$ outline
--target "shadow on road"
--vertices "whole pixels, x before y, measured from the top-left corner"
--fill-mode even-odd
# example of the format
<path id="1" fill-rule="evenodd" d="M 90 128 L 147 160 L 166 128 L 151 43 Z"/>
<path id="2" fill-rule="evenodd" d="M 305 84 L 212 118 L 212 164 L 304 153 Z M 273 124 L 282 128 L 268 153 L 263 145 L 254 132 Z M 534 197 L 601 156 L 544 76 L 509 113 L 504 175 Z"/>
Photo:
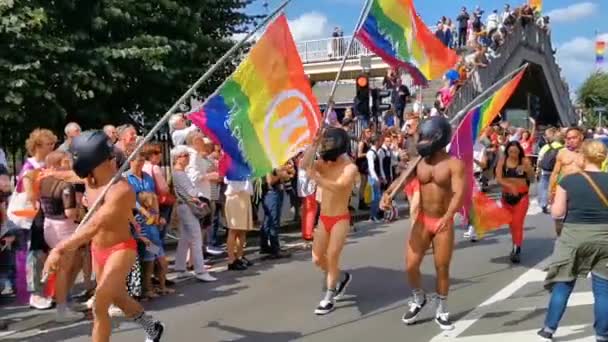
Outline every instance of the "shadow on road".
<path id="1" fill-rule="evenodd" d="M 219 340 L 222 342 L 255 342 L 259 341 L 268 342 L 280 342 L 291 341 L 302 337 L 302 334 L 298 332 L 263 332 L 248 330 L 222 324 L 218 322 L 210 322 L 207 327 L 215 328 L 229 333 L 241 336 L 240 338 L 225 340 Z"/>

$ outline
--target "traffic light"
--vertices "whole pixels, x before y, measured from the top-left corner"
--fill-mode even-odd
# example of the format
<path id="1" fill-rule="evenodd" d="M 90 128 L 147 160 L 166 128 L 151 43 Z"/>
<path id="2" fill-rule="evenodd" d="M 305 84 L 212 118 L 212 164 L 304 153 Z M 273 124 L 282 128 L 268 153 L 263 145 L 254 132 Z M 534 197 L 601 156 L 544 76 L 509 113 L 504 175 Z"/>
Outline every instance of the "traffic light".
<path id="1" fill-rule="evenodd" d="M 367 75 L 360 75 L 356 80 L 356 88 L 355 105 L 356 115 L 367 117 L 370 117 L 370 108 L 369 104 L 370 94 L 369 83 L 369 79 Z"/>
<path id="2" fill-rule="evenodd" d="M 389 103 L 384 103 L 383 99 L 391 96 L 391 91 L 378 89 L 372 89 L 372 107 L 371 111 L 373 116 L 380 116 L 383 112 L 388 110 L 392 107 L 389 99 Z"/>

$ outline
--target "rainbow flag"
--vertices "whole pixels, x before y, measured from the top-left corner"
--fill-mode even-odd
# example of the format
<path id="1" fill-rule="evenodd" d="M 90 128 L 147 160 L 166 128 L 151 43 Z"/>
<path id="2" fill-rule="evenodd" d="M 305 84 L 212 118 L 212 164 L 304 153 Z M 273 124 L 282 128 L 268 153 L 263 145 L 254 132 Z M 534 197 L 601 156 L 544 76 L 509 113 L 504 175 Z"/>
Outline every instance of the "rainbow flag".
<path id="1" fill-rule="evenodd" d="M 221 145 L 225 155 L 220 162 L 220 170 L 228 179 L 239 180 L 251 177 L 261 177 L 269 173 L 274 169 L 283 165 L 296 154 L 297 150 L 309 145 L 320 126 L 321 115 L 309 81 L 305 73 L 285 16 L 281 15 L 269 25 L 266 31 L 253 47 L 249 54 L 236 70 L 205 103 L 202 107 L 189 115 L 190 119 L 214 142 Z"/>
<path id="2" fill-rule="evenodd" d="M 418 15 L 413 4 L 413 0 L 373 0 L 366 17 L 356 34 L 357 39 L 363 43 L 366 47 L 380 57 L 388 64 L 394 67 L 401 68 L 409 73 L 416 84 L 425 84 L 430 80 L 441 78 L 451 68 L 456 64 L 459 58 L 455 51 L 445 46 L 427 27 Z"/>
<path id="3" fill-rule="evenodd" d="M 535 12 L 542 12 L 543 4 L 543 0 L 529 0 L 529 6 L 533 8 Z"/>
<path id="4" fill-rule="evenodd" d="M 606 45 L 605 41 L 598 40 L 596 43 L 596 62 L 597 64 L 601 64 L 604 62 L 604 58 Z"/>
<path id="5" fill-rule="evenodd" d="M 463 206 L 462 213 L 476 229 L 478 235 L 481 236 L 490 229 L 499 227 L 504 224 L 505 217 L 510 218 L 502 208 L 496 208 L 494 203 L 476 188 L 473 169 L 474 161 L 474 155 L 473 148 L 484 129 L 492 123 L 512 95 L 519 84 L 526 70 L 524 69 L 489 98 L 481 104 L 467 113 L 455 131 L 449 147 L 449 154 L 463 160 L 465 167 L 465 176 L 468 184 L 465 191 L 465 202 Z M 487 215 L 483 213 L 493 212 L 493 215 Z"/>

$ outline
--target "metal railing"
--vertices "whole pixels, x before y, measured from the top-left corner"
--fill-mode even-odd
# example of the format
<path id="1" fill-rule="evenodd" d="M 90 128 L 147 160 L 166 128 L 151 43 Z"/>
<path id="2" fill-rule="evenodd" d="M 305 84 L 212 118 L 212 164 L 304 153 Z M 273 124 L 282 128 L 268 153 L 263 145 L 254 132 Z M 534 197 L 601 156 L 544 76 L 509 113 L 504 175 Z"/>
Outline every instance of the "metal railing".
<path id="1" fill-rule="evenodd" d="M 505 69 L 511 56 L 519 46 L 523 46 L 528 49 L 543 55 L 545 63 L 548 69 L 546 75 L 547 81 L 553 84 L 557 93 L 556 105 L 564 109 L 571 117 L 573 113 L 573 109 L 566 84 L 562 80 L 559 67 L 552 52 L 553 51 L 550 36 L 536 25 L 531 24 L 524 27 L 518 22 L 513 31 L 507 37 L 504 43 L 496 52 L 498 57 L 491 60 L 488 67 L 475 70 L 464 84 L 456 93 L 451 103 L 446 112 L 450 116 L 454 115 L 479 95 L 483 89 L 486 89 L 502 75 L 509 71 Z"/>
<path id="2" fill-rule="evenodd" d="M 320 62 L 339 60 L 343 57 L 346 52 L 349 42 L 354 37 L 350 36 L 344 37 L 334 37 L 315 40 L 304 41 L 295 43 L 303 63 Z M 365 47 L 357 40 L 355 40 L 351 49 L 347 57 L 353 59 L 363 56 L 374 56 L 374 54 Z"/>

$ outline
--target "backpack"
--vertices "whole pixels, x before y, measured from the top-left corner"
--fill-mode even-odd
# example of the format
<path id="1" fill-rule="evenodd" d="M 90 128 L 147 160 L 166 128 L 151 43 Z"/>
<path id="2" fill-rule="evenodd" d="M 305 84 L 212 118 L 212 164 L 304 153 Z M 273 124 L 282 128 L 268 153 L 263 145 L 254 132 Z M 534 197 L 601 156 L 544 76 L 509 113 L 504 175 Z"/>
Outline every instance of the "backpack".
<path id="1" fill-rule="evenodd" d="M 553 171 L 554 168 L 556 163 L 557 155 L 559 152 L 563 147 L 558 148 L 554 148 L 550 145 L 548 150 L 546 151 L 541 160 L 539 164 L 540 168 L 544 171 L 548 171 L 549 172 Z"/>

